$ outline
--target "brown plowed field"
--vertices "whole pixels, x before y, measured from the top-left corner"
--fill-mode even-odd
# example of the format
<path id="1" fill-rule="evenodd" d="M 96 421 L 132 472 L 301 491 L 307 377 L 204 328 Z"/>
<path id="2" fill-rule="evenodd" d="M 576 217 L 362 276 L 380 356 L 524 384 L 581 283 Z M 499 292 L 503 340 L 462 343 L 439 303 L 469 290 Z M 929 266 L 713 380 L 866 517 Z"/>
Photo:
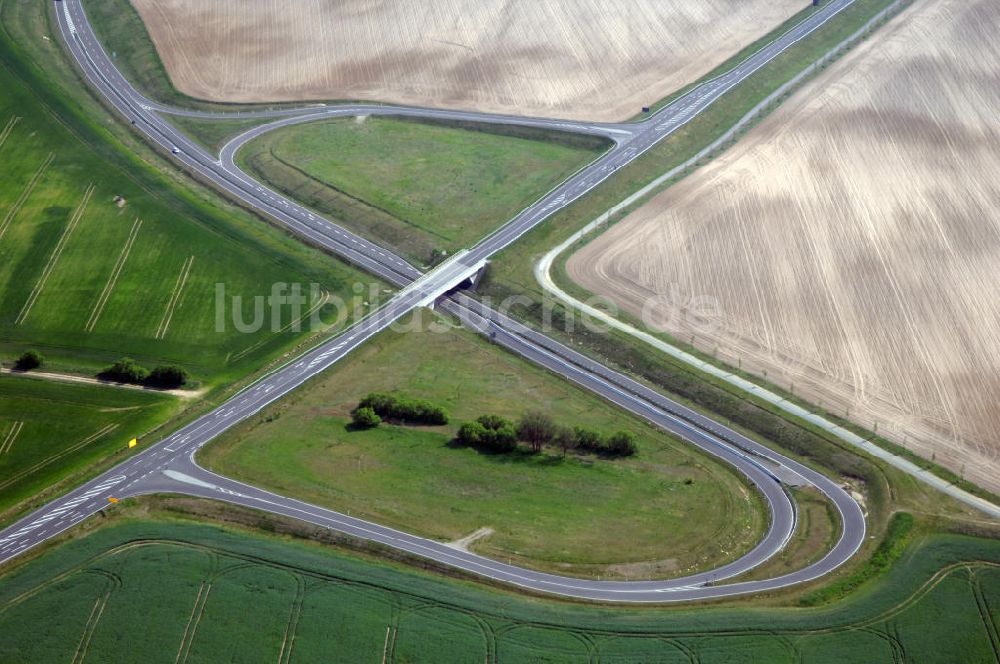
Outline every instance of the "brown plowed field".
<path id="1" fill-rule="evenodd" d="M 357 99 L 533 115 L 620 121 L 700 76 L 809 5 L 806 0 L 633 0 L 623 3 L 598 0 L 133 0 L 148 28 L 176 88 L 191 96 L 216 101 L 250 102 L 331 99 Z"/>
<path id="2" fill-rule="evenodd" d="M 580 283 L 638 314 L 646 306 L 653 324 L 726 360 L 762 375 L 808 399 L 891 438 L 995 491 L 1000 491 L 1000 73 L 1000 41 L 996 37 L 1000 6 L 995 0 L 918 0 L 912 8 L 796 95 L 727 154 L 663 194 L 570 258 L 569 273 Z M 716 316 L 696 317 L 683 312 L 692 297 L 715 299 Z"/>

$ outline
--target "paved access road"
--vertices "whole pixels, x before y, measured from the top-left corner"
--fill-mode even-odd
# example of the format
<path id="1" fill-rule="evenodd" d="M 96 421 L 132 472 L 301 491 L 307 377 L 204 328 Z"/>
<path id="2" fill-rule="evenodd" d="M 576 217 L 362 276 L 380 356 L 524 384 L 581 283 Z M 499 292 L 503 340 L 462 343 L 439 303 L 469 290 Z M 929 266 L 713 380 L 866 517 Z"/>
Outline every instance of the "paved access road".
<path id="1" fill-rule="evenodd" d="M 604 125 L 371 105 L 358 105 L 304 109 L 302 118 L 289 109 L 267 114 L 279 118 L 269 127 L 339 115 L 392 114 L 548 127 L 606 136 L 614 147 L 467 252 L 458 255 L 426 275 L 393 254 L 317 216 L 247 177 L 232 162 L 236 147 L 265 130 L 252 130 L 229 145 L 218 161 L 190 141 L 161 116 L 171 110 L 145 99 L 118 73 L 94 37 L 79 0 L 55 0 L 62 36 L 91 85 L 153 142 L 170 151 L 186 167 L 248 205 L 272 217 L 310 241 L 339 254 L 403 289 L 386 305 L 341 334 L 258 381 L 220 407 L 74 491 L 44 507 L 0 533 L 0 564 L 108 506 L 106 499 L 169 491 L 219 499 L 303 520 L 392 546 L 448 565 L 539 591 L 605 601 L 659 602 L 701 599 L 767 591 L 817 578 L 848 561 L 865 539 L 865 519 L 858 504 L 830 479 L 776 453 L 626 377 L 460 294 L 447 294 L 482 266 L 484 261 L 559 210 L 579 198 L 695 116 L 752 73 L 851 4 L 853 0 L 836 0 L 725 74 L 696 88 L 641 124 Z M 434 303 L 507 348 L 571 380 L 737 467 L 758 489 L 770 508 L 770 524 L 764 539 L 747 555 L 716 570 L 670 581 L 603 582 L 555 576 L 514 567 L 430 541 L 257 489 L 205 471 L 194 462 L 195 452 L 224 431 L 250 417 L 322 371 L 411 310 Z M 839 541 L 823 559 L 795 573 L 770 580 L 718 584 L 758 566 L 783 548 L 795 527 L 795 506 L 779 480 L 789 478 L 813 484 L 830 498 L 839 510 L 843 528 Z"/>

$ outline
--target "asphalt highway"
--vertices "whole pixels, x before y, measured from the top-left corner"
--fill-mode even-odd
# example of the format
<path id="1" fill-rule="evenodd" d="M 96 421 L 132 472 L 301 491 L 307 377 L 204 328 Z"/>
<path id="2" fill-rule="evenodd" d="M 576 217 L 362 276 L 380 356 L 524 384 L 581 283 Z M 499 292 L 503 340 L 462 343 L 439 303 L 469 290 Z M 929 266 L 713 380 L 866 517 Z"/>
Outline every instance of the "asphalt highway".
<path id="1" fill-rule="evenodd" d="M 866 537 L 864 516 L 854 499 L 828 478 L 776 453 L 626 377 L 452 290 L 478 271 L 489 258 L 559 210 L 578 199 L 695 116 L 752 73 L 851 4 L 853 0 L 835 0 L 725 74 L 699 86 L 641 124 L 605 125 L 373 105 L 310 107 L 300 113 L 287 109 L 260 113 L 276 121 L 250 131 L 228 144 L 217 161 L 161 117 L 169 112 L 180 113 L 144 98 L 121 76 L 94 37 L 79 0 L 55 0 L 56 11 L 63 38 L 90 84 L 149 140 L 171 153 L 184 167 L 250 207 L 266 214 L 307 240 L 336 253 L 402 289 L 386 305 L 348 329 L 263 378 L 216 409 L 112 469 L 0 532 L 0 564 L 107 507 L 109 499 L 167 491 L 209 497 L 295 518 L 391 546 L 477 574 L 543 592 L 596 600 L 643 602 L 685 601 L 768 591 L 820 577 L 848 561 Z M 716 570 L 670 581 L 612 582 L 567 578 L 518 568 L 245 485 L 207 472 L 194 462 L 194 453 L 221 433 L 256 414 L 327 368 L 416 307 L 435 304 L 506 348 L 590 390 L 736 467 L 759 491 L 771 511 L 766 536 L 748 554 Z M 526 125 L 600 135 L 613 141 L 610 150 L 468 251 L 425 274 L 392 253 L 320 217 L 249 178 L 234 165 L 233 155 L 244 142 L 279 126 L 326 117 L 376 114 L 398 115 Z M 793 574 L 773 579 L 719 584 L 761 565 L 784 547 L 795 528 L 795 505 L 781 484 L 789 480 L 812 484 L 828 496 L 840 512 L 841 539 L 823 559 Z"/>

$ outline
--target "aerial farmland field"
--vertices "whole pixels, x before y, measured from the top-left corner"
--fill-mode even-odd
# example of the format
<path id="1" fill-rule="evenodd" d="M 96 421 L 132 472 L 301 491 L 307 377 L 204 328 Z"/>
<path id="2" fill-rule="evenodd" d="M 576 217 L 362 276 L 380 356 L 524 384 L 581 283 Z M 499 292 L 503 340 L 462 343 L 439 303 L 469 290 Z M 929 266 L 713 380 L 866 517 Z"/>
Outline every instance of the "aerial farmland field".
<path id="1" fill-rule="evenodd" d="M 1000 281 L 1000 79 L 996 0 L 423 0 L 54 0 L 0 5 L 0 662 L 423 662 L 1000 663 L 1000 408 Z"/>
<path id="2" fill-rule="evenodd" d="M 125 354 L 145 364 L 178 363 L 207 385 L 220 383 L 228 372 L 272 355 L 303 335 L 288 331 L 275 335 L 265 328 L 243 335 L 231 325 L 217 326 L 216 284 L 224 284 L 227 293 L 242 297 L 266 295 L 275 282 L 296 282 L 308 293 L 310 282 L 319 283 L 318 293 L 346 293 L 358 273 L 288 242 L 257 219 L 220 213 L 218 208 L 174 199 L 161 180 L 141 180 L 148 173 L 97 152 L 87 122 L 68 112 L 39 103 L 32 88 L 7 68 L 0 67 L 0 226 L 0 353 L 6 362 L 30 346 L 44 352 L 56 369 L 92 373 Z M 322 305 L 318 297 L 305 308 Z"/>
<path id="3" fill-rule="evenodd" d="M 868 593 L 818 609 L 761 608 L 751 611 L 728 608 L 648 609 L 643 611 L 543 602 L 457 581 L 339 550 L 181 520 L 144 518 L 142 503 L 112 525 L 54 549 L 4 575 L 0 588 L 0 660 L 16 662 L 113 661 L 125 650 L 140 661 L 164 661 L 419 662 L 765 662 L 769 664 L 920 661 L 938 663 L 994 661 L 993 631 L 1000 580 L 996 542 L 956 536 L 934 538 L 915 546 L 890 583 L 879 582 Z"/>
<path id="4" fill-rule="evenodd" d="M 710 0 L 686 3 L 640 0 L 628 3 L 556 0 L 534 2 L 445 0 L 424 3 L 304 0 L 290 4 L 266 0 L 223 0 L 207 3 L 196 0 L 134 0 L 176 88 L 187 95 L 212 101 L 253 102 L 314 99 L 357 99 L 597 120 L 622 120 L 706 73 L 810 4 L 802 0 Z"/>
<path id="5" fill-rule="evenodd" d="M 141 436 L 178 409 L 180 405 L 166 395 L 101 386 L 53 384 L 43 380 L 12 379 L 5 376 L 0 381 L 0 514 L 4 518 L 10 516 L 10 508 L 25 500 L 36 496 L 58 480 L 115 452 L 123 452 L 128 439 Z"/>
<path id="6" fill-rule="evenodd" d="M 803 89 L 726 155 L 667 192 L 574 255 L 567 266 L 571 276 L 589 289 L 609 296 L 635 315 L 646 309 L 646 322 L 729 362 L 760 375 L 829 410 L 888 437 L 994 491 L 1000 489 L 1000 438 L 996 405 L 1000 392 L 1000 312 L 996 280 L 988 277 L 1000 269 L 1000 192 L 995 175 L 1000 165 L 1000 78 L 994 65 L 1000 54 L 991 26 L 1000 18 L 1000 6 L 986 1 L 923 0 L 911 7 L 882 33 Z M 695 297 L 714 306 L 714 314 L 694 316 L 684 313 Z"/>
<path id="7" fill-rule="evenodd" d="M 525 133 L 526 137 L 507 136 L 471 128 L 371 117 L 363 121 L 348 119 L 283 128 L 253 141 L 240 152 L 239 161 L 251 174 L 359 233 L 375 240 L 422 265 L 474 244 L 608 148 L 604 141 L 550 133 Z"/>

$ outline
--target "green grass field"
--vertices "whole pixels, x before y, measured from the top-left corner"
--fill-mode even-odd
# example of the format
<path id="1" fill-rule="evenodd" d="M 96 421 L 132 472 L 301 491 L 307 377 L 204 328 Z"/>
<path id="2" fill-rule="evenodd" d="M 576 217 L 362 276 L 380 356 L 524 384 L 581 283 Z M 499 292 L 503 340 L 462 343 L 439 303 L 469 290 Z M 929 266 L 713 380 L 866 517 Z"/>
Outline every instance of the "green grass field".
<path id="1" fill-rule="evenodd" d="M 880 664 L 894 662 L 953 663 L 995 662 L 1000 655 L 996 639 L 1000 603 L 1000 542 L 961 536 L 931 536 L 916 543 L 894 571 L 847 600 L 816 609 L 722 607 L 630 609 L 575 605 L 527 598 L 315 545 L 179 521 L 144 518 L 119 521 L 83 538 L 58 547 L 6 574 L 0 584 L 0 661 L 24 663 L 60 661 L 119 661 L 125 652 L 132 661 L 427 662 L 591 662 Z"/>
<path id="2" fill-rule="evenodd" d="M 179 408 L 178 400 L 161 394 L 99 386 L 54 384 L 38 380 L 2 377 L 0 381 L 0 516 L 11 506 L 44 492 L 57 480 L 78 468 L 91 464 L 116 452 L 124 453 L 127 440 L 142 435 Z"/>
<path id="3" fill-rule="evenodd" d="M 0 351 L 6 361 L 25 347 L 39 347 L 57 368 L 91 371 L 127 354 L 145 364 L 178 363 L 204 382 L 214 384 L 249 374 L 304 337 L 288 329 L 275 335 L 269 322 L 249 334 L 237 330 L 228 314 L 222 332 L 217 327 L 216 284 L 225 284 L 229 312 L 235 295 L 244 298 L 243 320 L 253 320 L 252 297 L 269 295 L 274 282 L 299 283 L 308 296 L 310 283 L 319 283 L 319 292 L 346 296 L 359 274 L 316 251 L 305 249 L 263 222 L 244 214 L 228 214 L 209 204 L 191 199 L 152 169 L 110 149 L 86 118 L 35 70 L 13 43 L 10 31 L 5 33 L 0 53 L 0 127 L 4 185 L 0 189 Z M 4 3 L 0 9 L 6 27 L 12 29 L 28 18 L 25 5 Z M 291 324 L 291 311 L 287 308 L 277 328 Z M 314 298 L 302 310 L 320 303 Z"/>
<path id="4" fill-rule="evenodd" d="M 505 130 L 509 135 L 474 130 L 472 125 L 454 126 L 373 117 L 363 121 L 344 119 L 284 128 L 255 140 L 237 155 L 242 167 L 306 204 L 423 265 L 431 262 L 435 251 L 453 252 L 471 246 L 581 167 L 593 160 L 604 147 L 604 142 L 549 133 Z"/>
<path id="5" fill-rule="evenodd" d="M 498 558 L 519 560 L 536 567 L 585 575 L 618 576 L 670 576 L 734 557 L 759 538 L 764 516 L 755 493 L 749 492 L 732 471 L 590 395 L 463 330 L 435 333 L 423 328 L 408 332 L 387 332 L 368 343 L 334 369 L 252 423 L 231 432 L 202 452 L 199 459 L 216 471 L 405 530 L 450 542 L 487 526 L 496 533 L 474 545 L 476 550 Z M 589 426 L 607 433 L 625 428 L 639 437 L 640 454 L 633 459 L 607 460 L 569 456 L 563 460 L 555 450 L 541 455 L 495 456 L 448 445 L 460 424 L 488 412 L 516 419 L 527 409 L 543 409 L 566 426 Z M 384 426 L 372 431 L 348 431 L 349 411 L 370 391 L 392 391 L 442 404 L 453 418 L 447 427 L 415 428 Z"/>

